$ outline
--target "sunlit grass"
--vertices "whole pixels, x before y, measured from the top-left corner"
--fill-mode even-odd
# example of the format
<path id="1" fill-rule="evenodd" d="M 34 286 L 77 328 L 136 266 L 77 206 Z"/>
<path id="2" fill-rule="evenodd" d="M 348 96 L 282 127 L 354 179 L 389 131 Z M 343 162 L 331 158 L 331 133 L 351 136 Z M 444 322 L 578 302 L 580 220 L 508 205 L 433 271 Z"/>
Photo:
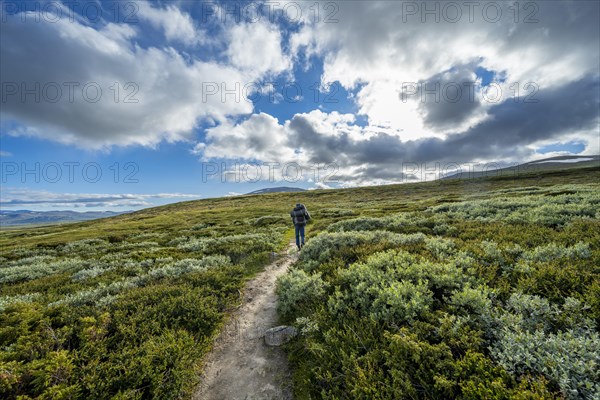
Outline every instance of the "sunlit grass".
<path id="1" fill-rule="evenodd" d="M 297 396 L 368 397 L 377 392 L 381 398 L 484 396 L 488 389 L 507 396 L 518 393 L 552 397 L 569 389 L 585 394 L 595 389 L 567 386 L 587 381 L 560 378 L 535 365 L 527 368 L 504 357 L 512 340 L 538 340 L 537 334 L 526 327 L 493 336 L 521 314 L 505 306 L 510 302 L 534 309 L 547 301 L 554 319 L 542 319 L 550 325 L 551 344 L 539 349 L 572 348 L 575 355 L 590 350 L 577 340 L 598 328 L 588 326 L 599 322 L 600 223 L 598 219 L 600 168 L 589 168 L 464 182 L 459 180 L 363 188 L 243 196 L 183 202 L 94 221 L 4 230 L 0 231 L 0 395 L 10 398 L 19 395 L 55 398 L 172 398 L 189 396 L 197 381 L 197 368 L 219 330 L 227 312 L 239 302 L 242 285 L 272 259 L 271 252 L 285 250 L 293 235 L 289 213 L 295 203 L 304 202 L 314 218 L 307 228 L 308 242 L 296 271 L 279 290 L 285 301 L 281 316 L 305 333 L 290 352 L 296 370 Z M 584 310 L 583 319 L 570 321 L 554 317 L 577 304 Z M 410 361 L 411 353 L 428 362 L 419 365 Z M 565 365 L 560 376 L 572 376 L 574 369 Z M 579 330 L 571 336 L 559 333 L 570 327 Z M 514 297 L 517 292 L 529 297 Z"/>

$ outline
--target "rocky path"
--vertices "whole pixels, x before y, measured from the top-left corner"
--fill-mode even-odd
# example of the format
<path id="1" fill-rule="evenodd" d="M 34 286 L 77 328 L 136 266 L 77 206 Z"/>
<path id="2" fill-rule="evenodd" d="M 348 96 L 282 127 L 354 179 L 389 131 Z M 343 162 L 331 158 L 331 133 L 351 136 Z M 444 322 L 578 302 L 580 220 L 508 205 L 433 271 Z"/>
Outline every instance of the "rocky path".
<path id="1" fill-rule="evenodd" d="M 218 338 L 212 351 L 207 355 L 201 384 L 194 396 L 193 400 L 209 400 L 276 399 L 281 400 L 292 399 L 291 386 L 291 377 L 285 354 L 281 348 L 265 346 L 264 341 L 264 332 L 277 324 L 275 285 L 277 277 L 281 276 L 297 258 L 294 246 L 269 265 L 252 280 L 248 282 L 244 290 L 243 302 L 233 314 Z"/>

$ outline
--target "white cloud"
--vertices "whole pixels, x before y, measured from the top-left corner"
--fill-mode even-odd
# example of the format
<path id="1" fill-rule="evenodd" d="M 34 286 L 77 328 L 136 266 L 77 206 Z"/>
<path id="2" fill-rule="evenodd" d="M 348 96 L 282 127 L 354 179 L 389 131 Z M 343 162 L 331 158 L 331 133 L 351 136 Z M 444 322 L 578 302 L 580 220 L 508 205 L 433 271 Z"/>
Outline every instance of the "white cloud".
<path id="1" fill-rule="evenodd" d="M 354 124 L 355 120 L 353 114 L 341 114 L 337 112 L 325 113 L 319 110 L 314 110 L 308 113 L 298 114 L 293 119 L 301 118 L 309 124 L 319 138 L 303 134 L 302 130 L 290 125 L 290 120 L 280 123 L 276 118 L 264 113 L 256 114 L 237 124 L 229 122 L 207 130 L 206 140 L 196 145 L 195 152 L 205 161 L 217 159 L 233 159 L 241 161 L 232 170 L 225 173 L 227 181 L 247 181 L 259 176 L 261 180 L 296 182 L 301 181 L 316 181 L 315 185 L 319 184 L 327 186 L 323 179 L 332 176 L 335 168 L 346 174 L 351 174 L 351 167 L 347 161 L 347 154 L 342 153 L 331 155 L 335 150 L 323 145 L 327 140 L 354 143 L 364 142 L 373 136 L 373 132 Z M 331 165 L 325 169 L 328 161 Z"/>
<path id="2" fill-rule="evenodd" d="M 233 87 L 236 82 L 244 81 L 243 74 L 235 68 L 217 63 L 186 60 L 172 48 L 141 48 L 130 41 L 136 33 L 130 27 L 110 24 L 99 30 L 64 18 L 55 23 L 36 22 L 31 18 L 24 23 L 16 15 L 2 24 L 2 69 L 3 83 L 25 84 L 30 90 L 38 85 L 39 101 L 32 94 L 23 101 L 19 90 L 2 104 L 2 120 L 17 120 L 22 126 L 12 130 L 13 134 L 28 134 L 81 147 L 98 148 L 116 145 L 134 145 L 153 146 L 162 141 L 190 140 L 198 122 L 203 119 L 217 122 L 225 120 L 227 116 L 252 113 L 252 105 L 248 102 L 221 101 L 221 84 Z M 52 101 L 58 92 L 57 85 L 62 92 L 57 101 Z"/>
<path id="3" fill-rule="evenodd" d="M 353 114 L 325 113 L 320 110 L 296 114 L 290 120 L 280 123 L 270 115 L 261 113 L 237 124 L 229 123 L 210 129 L 205 141 L 197 146 L 197 150 L 206 160 L 223 158 L 260 161 L 279 164 L 294 163 L 312 171 L 326 165 L 335 168 L 335 176 L 342 185 L 364 185 L 432 179 L 451 169 L 469 162 L 486 163 L 492 161 L 523 162 L 536 156 L 536 148 L 545 143 L 582 140 L 586 143 L 586 154 L 598 144 L 598 81 L 581 80 L 574 84 L 540 92 L 540 102 L 523 105 L 510 101 L 488 107 L 489 118 L 480 119 L 463 131 L 453 132 L 444 137 L 406 138 L 392 128 L 381 128 L 371 125 L 364 127 L 357 124 Z M 327 171 L 323 171 L 314 181 L 329 184 Z M 414 172 L 403 167 L 408 164 L 415 164 L 423 170 Z M 439 166 L 434 174 L 430 174 L 424 169 Z M 303 179 L 312 178 L 311 174 L 305 174 Z"/>
<path id="4" fill-rule="evenodd" d="M 564 143 L 575 142 L 584 144 L 585 148 L 579 155 L 596 155 L 600 154 L 600 134 L 597 127 L 590 129 L 575 129 L 572 131 L 564 134 L 560 136 L 560 142 Z M 533 151 L 545 146 L 556 144 L 556 139 L 550 138 L 531 143 L 527 147 Z M 550 152 L 538 158 L 545 158 L 553 156 Z"/>
<path id="5" fill-rule="evenodd" d="M 196 28 L 194 22 L 188 13 L 183 12 L 177 7 L 173 5 L 168 5 L 163 8 L 158 8 L 152 7 L 150 2 L 146 1 L 137 1 L 135 4 L 137 5 L 140 19 L 150 22 L 154 27 L 162 29 L 166 38 L 170 41 L 179 41 L 188 45 L 192 45 L 205 41 L 204 37 Z"/>
<path id="6" fill-rule="evenodd" d="M 530 156 L 540 144 L 552 141 L 585 141 L 587 155 L 600 152 L 597 126 L 588 123 L 599 115 L 589 111 L 597 106 L 598 58 L 597 2 L 539 2 L 538 23 L 523 23 L 524 10 L 515 24 L 510 2 L 496 3 L 503 7 L 503 18 L 497 22 L 484 21 L 480 4 L 472 23 L 464 11 L 460 23 L 421 21 L 422 15 L 407 16 L 402 2 L 338 2 L 337 23 L 312 22 L 311 2 L 303 2 L 303 27 L 289 37 L 277 26 L 264 19 L 255 23 L 225 24 L 215 31 L 220 45 L 215 54 L 201 54 L 202 61 L 171 46 L 181 43 L 192 46 L 209 40 L 190 17 L 173 4 L 157 7 L 140 2 L 140 18 L 165 33 L 167 47 L 142 47 L 141 26 L 109 23 L 100 28 L 85 25 L 84 20 L 23 23 L 18 16 L 11 16 L 1 26 L 2 81 L 27 84 L 57 82 L 97 83 L 104 93 L 98 102 L 80 101 L 70 102 L 65 88 L 59 103 L 24 101 L 17 94 L 3 104 L 1 117 L 20 123 L 4 130 L 13 135 L 31 135 L 88 148 L 133 145 L 155 146 L 162 141 L 192 140 L 200 120 L 216 125 L 206 131 L 206 140 L 194 148 L 206 161 L 219 158 L 249 161 L 316 163 L 337 162 L 348 184 L 384 183 L 398 179 L 397 164 L 407 157 L 417 160 L 447 159 L 516 159 Z M 353 114 L 312 110 L 281 122 L 267 113 L 252 114 L 253 104 L 221 97 L 223 89 L 290 72 L 294 62 L 308 59 L 312 55 L 323 61 L 322 87 L 337 80 L 353 95 L 359 114 L 368 116 L 369 126 L 359 126 Z M 518 85 L 521 97 L 527 94 L 525 83 L 535 82 L 539 89 L 535 97 L 545 102 L 537 105 L 507 102 L 492 103 L 481 100 L 481 81 L 475 85 L 475 99 L 451 104 L 445 100 L 431 104 L 416 97 L 401 101 L 403 83 L 425 83 L 432 80 L 461 83 L 465 80 L 477 80 L 474 70 L 479 66 L 500 73 L 506 81 L 498 82 L 506 100 Z M 273 85 L 265 84 L 260 93 L 281 100 Z M 132 92 L 138 103 L 123 103 L 124 97 Z M 114 81 L 119 83 L 118 103 L 114 98 Z M 414 2 L 420 8 L 426 3 Z"/>
<path id="7" fill-rule="evenodd" d="M 37 208 L 77 207 L 94 208 L 116 208 L 151 206 L 153 200 L 199 199 L 200 195 L 180 193 L 133 194 L 109 194 L 87 193 L 57 193 L 44 190 L 36 190 L 8 187 L 10 188 L 3 188 L 0 200 L 1 207 L 16 208 L 20 208 L 33 206 Z"/>
<path id="8" fill-rule="evenodd" d="M 316 182 L 314 187 L 313 188 L 309 188 L 308 190 L 312 190 L 327 189 L 332 189 L 332 187 L 328 185 L 323 182 Z"/>
<path id="9" fill-rule="evenodd" d="M 261 77 L 266 74 L 278 74 L 287 71 L 291 66 L 291 59 L 282 51 L 282 37 L 278 27 L 269 24 L 263 21 L 254 23 L 245 23 L 234 25 L 228 31 L 229 45 L 227 51 L 227 55 L 231 64 L 236 67 L 246 72 L 255 78 Z"/>
<path id="10" fill-rule="evenodd" d="M 435 129 L 425 125 L 417 103 L 413 101 L 401 102 L 399 96 L 403 83 L 421 82 L 458 66 L 481 66 L 490 70 L 504 73 L 507 82 L 500 84 L 506 100 L 515 90 L 514 84 L 519 84 L 521 97 L 527 94 L 524 85 L 532 81 L 542 90 L 564 85 L 591 74 L 598 76 L 598 57 L 599 39 L 597 27 L 598 5 L 590 2 L 540 2 L 535 4 L 538 8 L 533 17 L 537 23 L 525 23 L 524 19 L 531 15 L 531 5 L 515 16 L 513 2 L 496 2 L 494 6 L 500 6 L 502 15 L 499 21 L 484 17 L 482 4 L 475 5 L 472 22 L 467 7 L 457 2 L 463 14 L 458 23 L 451 23 L 442 10 L 447 6 L 442 2 L 431 3 L 416 2 L 409 4 L 416 8 L 416 14 L 412 16 L 404 2 L 338 2 L 337 23 L 308 23 L 290 38 L 290 47 L 297 60 L 301 54 L 316 55 L 324 59 L 322 84 L 338 81 L 347 89 L 359 89 L 356 97 L 359 113 L 368 116 L 370 123 L 401 130 L 400 137 L 412 139 L 440 136 L 463 130 L 486 118 L 487 103 L 473 111 L 473 115 L 452 129 Z M 424 7 L 439 7 L 440 22 L 435 23 L 433 15 L 424 15 Z"/>
<path id="11" fill-rule="evenodd" d="M 287 146 L 287 133 L 284 127 L 279 124 L 276 118 L 264 113 L 259 113 L 236 125 L 228 121 L 206 131 L 206 142 L 198 144 L 195 149 L 196 153 L 202 155 L 204 159 L 223 158 L 249 160 L 278 161 L 284 160 L 293 161 L 296 157 L 293 150 Z"/>

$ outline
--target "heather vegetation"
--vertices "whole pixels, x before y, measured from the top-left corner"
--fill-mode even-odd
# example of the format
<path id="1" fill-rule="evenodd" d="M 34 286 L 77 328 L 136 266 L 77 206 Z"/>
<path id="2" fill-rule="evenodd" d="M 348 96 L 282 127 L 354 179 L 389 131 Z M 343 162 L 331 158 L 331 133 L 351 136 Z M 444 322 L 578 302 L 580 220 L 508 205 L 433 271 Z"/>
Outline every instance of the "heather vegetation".
<path id="1" fill-rule="evenodd" d="M 287 220 L 283 218 L 260 219 L 265 213 L 254 204 L 246 210 L 249 218 L 238 220 L 229 205 L 218 208 L 218 201 L 165 207 L 162 211 L 150 210 L 122 218 L 42 228 L 3 231 L 0 273 L 0 398 L 77 399 L 136 399 L 149 398 L 164 399 L 189 397 L 198 382 L 198 372 L 202 357 L 208 350 L 228 311 L 238 303 L 243 283 L 271 259 L 271 252 L 282 250 L 289 238 Z M 189 213 L 181 213 L 181 207 L 190 207 Z"/>
<path id="2" fill-rule="evenodd" d="M 493 187 L 501 181 L 492 181 L 487 192 L 472 193 L 430 206 L 431 198 L 400 212 L 371 216 L 366 213 L 329 224 L 323 233 L 309 241 L 292 271 L 278 281 L 279 309 L 283 319 L 297 327 L 302 334 L 288 349 L 295 371 L 295 383 L 297 398 L 331 398 L 412 399 L 416 398 L 507 399 L 600 399 L 600 211 L 600 185 L 594 184 L 543 185 L 520 187 Z"/>
<path id="3" fill-rule="evenodd" d="M 188 398 L 198 381 L 203 358 L 231 309 L 240 303 L 242 286 L 288 244 L 292 234 L 288 212 L 299 199 L 314 216 L 307 229 L 309 240 L 292 270 L 278 281 L 280 322 L 295 325 L 301 334 L 286 347 L 294 370 L 296 398 L 358 398 L 379 399 L 424 398 L 597 398 L 600 394 L 598 368 L 600 361 L 600 213 L 600 169 L 590 168 L 467 182 L 455 180 L 422 184 L 235 197 L 179 203 L 96 221 L 31 228 L 9 229 L 0 232 L 0 398 L 105 399 Z"/>

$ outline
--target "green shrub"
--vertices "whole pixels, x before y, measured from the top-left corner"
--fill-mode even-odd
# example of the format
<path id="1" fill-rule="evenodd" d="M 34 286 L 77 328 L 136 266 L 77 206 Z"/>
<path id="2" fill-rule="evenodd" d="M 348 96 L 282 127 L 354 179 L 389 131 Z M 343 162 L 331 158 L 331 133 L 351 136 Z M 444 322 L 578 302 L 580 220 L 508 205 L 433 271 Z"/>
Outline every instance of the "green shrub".
<path id="1" fill-rule="evenodd" d="M 278 309 L 279 313 L 285 318 L 290 317 L 303 309 L 309 309 L 311 306 L 320 301 L 325 293 L 326 285 L 322 280 L 320 274 L 309 274 L 301 270 L 294 270 L 289 273 L 278 278 L 276 292 L 279 296 Z"/>
<path id="2" fill-rule="evenodd" d="M 323 233 L 308 242 L 301 253 L 300 259 L 302 268 L 306 271 L 310 271 L 316 269 L 320 264 L 329 260 L 335 257 L 351 255 L 354 250 L 363 245 L 376 245 L 382 248 L 388 248 L 418 244 L 425 242 L 425 235 L 420 233 L 414 234 L 398 234 L 385 231 L 375 231 L 371 232 L 355 232 Z"/>
<path id="3" fill-rule="evenodd" d="M 600 193 L 592 188 L 578 188 L 574 192 L 547 197 L 538 195 L 528 195 L 517 197 L 498 197 L 482 200 L 473 200 L 455 203 L 450 203 L 432 207 L 428 210 L 437 213 L 445 213 L 448 217 L 485 222 L 500 222 L 519 224 L 538 224 L 543 226 L 560 227 L 582 218 L 596 218 L 597 210 L 600 203 Z M 554 188 L 555 193 L 560 193 L 565 187 L 558 186 Z"/>
<path id="4" fill-rule="evenodd" d="M 16 263 L 16 265 L 7 267 L 0 269 L 0 283 L 11 283 L 36 279 L 51 275 L 58 273 L 74 271 L 86 268 L 90 265 L 90 262 L 77 258 L 50 261 L 47 257 L 37 257 L 26 259 Z"/>
<path id="5" fill-rule="evenodd" d="M 537 247 L 532 250 L 524 252 L 521 257 L 524 260 L 528 262 L 546 262 L 558 259 L 570 260 L 579 259 L 588 259 L 591 255 L 589 245 L 582 242 L 580 242 L 571 247 L 562 246 L 555 243 L 551 243 L 547 245 Z"/>
<path id="6" fill-rule="evenodd" d="M 542 374 L 558 384 L 564 396 L 570 399 L 577 399 L 582 398 L 592 399 L 600 397 L 600 368 L 600 337 L 596 331 L 583 336 L 575 334 L 571 331 L 545 334 L 541 329 L 534 332 L 515 330 L 505 328 L 502 332 L 500 340 L 492 347 L 492 354 L 496 361 L 507 370 L 515 374 L 536 373 Z"/>
<path id="7" fill-rule="evenodd" d="M 253 225 L 258 227 L 262 227 L 277 224 L 287 223 L 288 221 L 290 219 L 282 216 L 277 216 L 269 215 L 267 216 L 262 216 L 254 220 Z"/>
<path id="8" fill-rule="evenodd" d="M 302 398 L 447 399 L 513 399 L 596 398 L 599 359 L 597 322 L 600 318 L 598 298 L 600 250 L 596 244 L 600 235 L 596 209 L 600 202 L 598 187 L 578 186 L 576 191 L 571 186 L 500 191 L 511 196 L 483 197 L 433 206 L 421 213 L 407 212 L 381 217 L 365 216 L 334 222 L 322 233 L 308 242 L 292 272 L 304 277 L 319 276 L 325 283 L 324 292 L 319 292 L 318 301 L 302 297 L 302 307 L 286 310 L 285 318 L 294 322 L 303 334 L 290 346 L 290 359 L 294 362 L 298 397 Z"/>
<path id="9" fill-rule="evenodd" d="M 6 296 L 0 297 L 0 312 L 2 312 L 10 305 L 17 303 L 29 303 L 35 300 L 41 294 L 37 293 L 27 293 L 29 294 L 24 294 L 12 296 Z"/>
<path id="10" fill-rule="evenodd" d="M 456 252 L 455 247 L 455 243 L 451 239 L 447 239 L 443 238 L 434 237 L 432 238 L 425 238 L 425 245 L 426 249 L 432 253 L 438 260 L 443 260 L 451 256 Z"/>
<path id="11" fill-rule="evenodd" d="M 328 218 L 343 217 L 356 215 L 355 211 L 349 209 L 331 208 L 324 208 L 316 211 L 314 214 L 315 217 L 324 218 Z"/>
<path id="12" fill-rule="evenodd" d="M 368 231 L 386 230 L 396 232 L 415 232 L 422 231 L 429 232 L 438 224 L 444 223 L 437 218 L 437 223 L 431 214 L 413 213 L 400 213 L 385 217 L 377 218 L 365 217 L 343 220 L 332 224 L 328 226 L 327 230 L 331 232 Z"/>
<path id="13" fill-rule="evenodd" d="M 235 263 L 239 263 L 249 254 L 276 250 L 277 246 L 277 239 L 278 235 L 274 233 L 251 233 L 211 238 L 204 238 L 194 239 L 182 244 L 178 245 L 179 249 L 190 252 L 198 252 L 205 255 L 222 255 L 227 256 Z"/>

